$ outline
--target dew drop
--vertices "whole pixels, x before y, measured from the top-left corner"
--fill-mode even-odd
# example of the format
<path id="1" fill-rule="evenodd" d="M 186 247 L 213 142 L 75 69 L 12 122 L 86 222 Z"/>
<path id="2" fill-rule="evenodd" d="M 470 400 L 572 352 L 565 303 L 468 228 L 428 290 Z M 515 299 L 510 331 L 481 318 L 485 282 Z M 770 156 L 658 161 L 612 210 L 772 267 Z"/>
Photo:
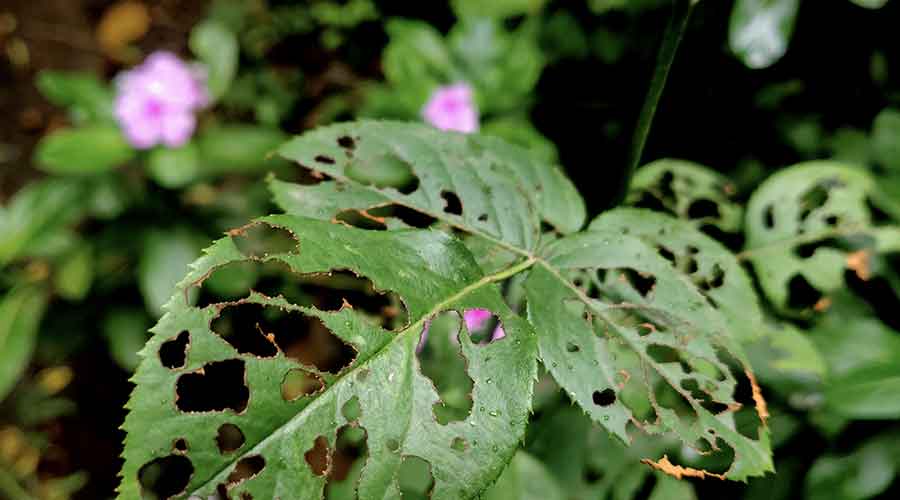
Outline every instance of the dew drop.
<path id="1" fill-rule="evenodd" d="M 492 384 L 492 382 L 493 382 L 491 378 L 487 378 L 489 379 L 486 379 L 486 383 L 488 384 Z"/>
<path id="2" fill-rule="evenodd" d="M 489 414 L 492 417 L 496 417 L 500 415 L 500 412 L 498 411 L 490 411 Z"/>

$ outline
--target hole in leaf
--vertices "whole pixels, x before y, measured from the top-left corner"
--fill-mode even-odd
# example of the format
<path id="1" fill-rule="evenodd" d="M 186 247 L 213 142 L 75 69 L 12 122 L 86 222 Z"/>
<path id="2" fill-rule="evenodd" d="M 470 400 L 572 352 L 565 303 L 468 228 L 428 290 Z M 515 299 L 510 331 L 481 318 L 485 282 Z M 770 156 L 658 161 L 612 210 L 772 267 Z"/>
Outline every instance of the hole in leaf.
<path id="1" fill-rule="evenodd" d="M 583 474 L 584 481 L 588 484 L 591 485 L 596 483 L 603 479 L 604 475 L 603 470 L 597 467 L 590 464 L 587 464 L 584 469 Z"/>
<path id="2" fill-rule="evenodd" d="M 356 228 L 368 230 L 377 230 L 381 231 L 388 230 L 383 218 L 374 216 L 369 212 L 365 210 L 353 209 L 346 209 L 338 213 L 334 218 L 334 220 Z"/>
<path id="3" fill-rule="evenodd" d="M 566 345 L 566 351 L 570 353 L 575 353 L 580 351 L 580 347 L 576 344 L 571 342 L 567 342 Z"/>
<path id="4" fill-rule="evenodd" d="M 808 282 L 805 277 L 799 274 L 795 274 L 790 280 L 788 284 L 788 307 L 795 309 L 806 309 L 813 308 L 823 298 L 823 294 L 821 293 Z"/>
<path id="5" fill-rule="evenodd" d="M 356 498 L 356 495 L 352 494 L 368 452 L 367 447 L 367 434 L 365 429 L 356 426 L 344 425 L 338 429 L 334 453 L 332 453 L 331 466 L 328 472 L 328 482 L 326 486 L 326 499 L 343 498 Z"/>
<path id="6" fill-rule="evenodd" d="M 614 390 L 610 388 L 608 388 L 601 391 L 594 391 L 592 395 L 592 399 L 594 404 L 603 407 L 608 406 L 616 402 L 616 394 Z"/>
<path id="7" fill-rule="evenodd" d="M 489 310 L 481 308 L 474 308 L 465 310 L 463 317 L 470 338 L 473 343 L 479 345 L 485 345 L 505 338 L 506 334 L 499 317 Z"/>
<path id="8" fill-rule="evenodd" d="M 774 228 L 775 224 L 774 217 L 774 205 L 767 205 L 763 212 L 763 224 L 766 229 L 770 229 Z"/>
<path id="9" fill-rule="evenodd" d="M 461 201 L 458 196 L 454 192 L 445 190 L 441 192 L 441 198 L 445 201 L 444 212 L 450 214 L 458 215 L 462 215 L 462 208 Z"/>
<path id="10" fill-rule="evenodd" d="M 315 440 L 313 445 L 304 455 L 305 459 L 314 475 L 323 476 L 327 474 L 330 465 L 331 455 L 328 444 L 328 440 L 323 436 L 318 436 Z"/>
<path id="11" fill-rule="evenodd" d="M 663 201 L 649 191 L 644 191 L 640 193 L 638 199 L 633 203 L 634 207 L 647 209 L 659 212 L 669 212 Z"/>
<path id="12" fill-rule="evenodd" d="M 419 353 L 421 373 L 431 380 L 441 400 L 433 405 L 433 411 L 436 419 L 442 426 L 450 422 L 463 420 L 468 416 L 472 408 L 471 392 L 474 384 L 467 372 L 467 362 L 462 353 L 458 338 L 461 328 L 462 320 L 456 311 L 445 311 L 432 317 L 423 331 L 420 343 L 422 347 Z"/>
<path id="13" fill-rule="evenodd" d="M 721 217 L 721 214 L 717 203 L 708 199 L 701 198 L 693 201 L 688 208 L 688 217 L 694 219 L 709 218 L 713 218 L 717 219 Z"/>
<path id="14" fill-rule="evenodd" d="M 286 253 L 298 253 L 299 242 L 293 234 L 286 229 L 265 223 L 259 222 L 230 231 L 231 239 L 243 256 L 250 258 L 263 258 L 267 256 Z"/>
<path id="15" fill-rule="evenodd" d="M 142 466 L 138 472 L 138 477 L 143 496 L 151 495 L 151 498 L 166 499 L 181 494 L 187 486 L 195 469 L 190 460 L 180 455 L 171 455 L 164 457 L 158 458 Z"/>
<path id="16" fill-rule="evenodd" d="M 344 149 L 351 150 L 355 149 L 356 144 L 353 138 L 349 136 L 342 136 L 337 139 L 338 145 Z"/>
<path id="17" fill-rule="evenodd" d="M 373 208 L 366 211 L 372 216 L 380 218 L 396 218 L 408 226 L 415 228 L 427 228 L 433 225 L 437 219 L 426 214 L 404 206 L 394 204 Z"/>
<path id="18" fill-rule="evenodd" d="M 664 198 L 674 199 L 677 196 L 673 188 L 675 177 L 674 173 L 670 171 L 665 171 L 658 182 L 659 189 L 661 193 Z"/>
<path id="19" fill-rule="evenodd" d="M 665 363 L 680 362 L 680 357 L 678 351 L 671 347 L 657 344 L 653 344 L 648 346 L 647 347 L 646 352 L 649 357 L 658 363 Z"/>
<path id="20" fill-rule="evenodd" d="M 410 194 L 419 188 L 419 179 L 415 174 L 411 164 L 396 154 L 390 153 L 378 156 L 356 159 L 350 162 L 344 170 L 344 174 L 349 178 L 362 184 L 382 188 L 393 188 L 404 194 Z"/>
<path id="21" fill-rule="evenodd" d="M 324 389 L 324 382 L 319 376 L 302 369 L 291 369 L 286 374 L 282 382 L 281 389 L 282 398 L 287 401 L 294 401 L 304 396 L 308 396 L 316 393 Z"/>
<path id="22" fill-rule="evenodd" d="M 291 311 L 272 306 L 250 303 L 240 303 L 223 308 L 219 316 L 211 322 L 211 329 L 242 353 L 265 357 L 275 356 L 279 347 L 286 356 L 295 360 L 304 365 L 313 366 L 321 371 L 336 373 L 351 364 L 356 355 L 355 349 L 344 342 L 330 331 L 319 318 L 306 315 L 298 311 Z"/>
<path id="23" fill-rule="evenodd" d="M 659 255 L 667 260 L 674 265 L 676 261 L 675 254 L 663 246 L 658 246 L 657 249 Z"/>
<path id="24" fill-rule="evenodd" d="M 240 459 L 237 463 L 227 479 L 227 487 L 229 488 L 244 481 L 251 479 L 260 473 L 265 468 L 265 459 L 260 455 L 252 455 Z"/>
<path id="25" fill-rule="evenodd" d="M 712 288 L 717 288 L 721 287 L 724 283 L 724 271 L 718 263 L 714 263 L 712 269 L 712 275 L 709 281 L 709 286 Z"/>
<path id="26" fill-rule="evenodd" d="M 413 456 L 405 456 L 401 464 L 397 474 L 398 482 L 402 498 L 410 500 L 423 500 L 429 498 L 434 488 L 434 480 L 430 463 L 419 457 Z"/>
<path id="27" fill-rule="evenodd" d="M 200 291 L 195 307 L 204 308 L 211 304 L 231 301 L 246 297 L 252 289 L 271 297 L 277 296 L 277 293 L 266 293 L 271 291 L 262 290 L 255 286 L 259 277 L 265 272 L 271 272 L 271 267 L 289 274 L 290 270 L 286 265 L 274 261 L 265 263 L 252 260 L 248 261 L 235 261 L 213 268 L 200 285 Z"/>
<path id="28" fill-rule="evenodd" d="M 230 423 L 224 423 L 217 430 L 216 442 L 220 453 L 224 454 L 236 451 L 242 447 L 245 442 L 245 436 L 239 427 Z"/>
<path id="29" fill-rule="evenodd" d="M 288 298 L 298 305 L 314 307 L 324 311 L 338 311 L 348 303 L 355 311 L 364 313 L 378 324 L 386 327 L 393 323 L 394 331 L 407 327 L 408 316 L 405 306 L 399 295 L 394 292 L 377 290 L 371 280 L 347 270 L 335 270 L 327 273 L 296 276 L 296 283 L 300 288 Z"/>
<path id="30" fill-rule="evenodd" d="M 801 258 L 808 258 L 812 257 L 818 248 L 823 247 L 843 248 L 847 245 L 843 245 L 837 238 L 827 238 L 825 239 L 806 243 L 799 245 L 794 248 L 794 254 Z"/>
<path id="31" fill-rule="evenodd" d="M 185 438 L 179 438 L 174 441 L 173 446 L 173 451 L 177 453 L 181 453 L 182 454 L 188 451 L 188 444 Z"/>
<path id="32" fill-rule="evenodd" d="M 468 447 L 468 443 L 464 438 L 460 437 L 455 437 L 451 443 L 451 449 L 456 451 L 461 452 L 465 451 Z"/>
<path id="33" fill-rule="evenodd" d="M 349 422 L 353 422 L 358 420 L 361 416 L 361 408 L 358 396 L 354 396 L 346 401 L 342 407 L 341 412 L 342 416 Z"/>
<path id="34" fill-rule="evenodd" d="M 314 159 L 315 161 L 319 163 L 331 165 L 335 164 L 335 160 L 332 158 L 328 156 L 324 155 L 317 155 Z"/>
<path id="35" fill-rule="evenodd" d="M 482 222 L 486 222 L 488 219 L 488 214 L 484 213 L 481 213 L 477 218 L 478 221 Z"/>
<path id="36" fill-rule="evenodd" d="M 176 385 L 176 406 L 183 412 L 221 411 L 229 409 L 237 413 L 243 412 L 249 401 L 250 393 L 245 381 L 245 362 L 239 358 L 208 363 L 195 372 L 183 374 L 178 379 Z"/>
<path id="37" fill-rule="evenodd" d="M 803 194 L 799 201 L 801 212 L 800 219 L 802 220 L 807 218 L 811 211 L 822 206 L 827 202 L 829 194 L 828 189 L 839 187 L 843 185 L 839 180 L 829 180 L 820 183 L 814 186 L 809 190 Z"/>
<path id="38" fill-rule="evenodd" d="M 892 216 L 886 212 L 868 196 L 865 201 L 867 207 L 870 212 L 872 218 L 872 222 L 876 225 L 881 225 L 891 223 L 893 220 Z"/>
<path id="39" fill-rule="evenodd" d="M 386 446 L 388 450 L 392 452 L 396 452 L 398 451 L 400 447 L 400 443 L 397 439 L 391 438 L 389 438 L 386 442 Z"/>
<path id="40" fill-rule="evenodd" d="M 162 365 L 170 369 L 177 369 L 184 368 L 186 361 L 187 351 L 189 347 L 190 339 L 189 331 L 182 331 L 173 339 L 168 340 L 162 343 L 159 350 L 159 355 Z"/>
<path id="41" fill-rule="evenodd" d="M 654 276 L 636 271 L 630 268 L 624 268 L 620 270 L 623 276 L 632 288 L 643 297 L 646 298 L 654 288 L 656 283 L 656 279 Z"/>

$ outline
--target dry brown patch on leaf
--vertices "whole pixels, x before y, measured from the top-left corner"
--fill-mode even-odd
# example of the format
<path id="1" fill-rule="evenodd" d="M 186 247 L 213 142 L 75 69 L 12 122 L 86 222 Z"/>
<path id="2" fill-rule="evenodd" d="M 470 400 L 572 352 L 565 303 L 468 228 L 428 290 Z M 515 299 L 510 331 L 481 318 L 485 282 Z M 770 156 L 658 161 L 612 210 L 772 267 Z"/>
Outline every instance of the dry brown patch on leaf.
<path id="1" fill-rule="evenodd" d="M 817 301 L 813 306 L 813 310 L 820 313 L 824 312 L 828 310 L 832 304 L 831 299 L 827 297 L 823 297 Z"/>
<path id="2" fill-rule="evenodd" d="M 867 282 L 871 277 L 870 260 L 871 254 L 866 250 L 860 250 L 849 254 L 846 256 L 846 264 L 847 268 L 853 270 L 860 279 Z"/>
<path id="3" fill-rule="evenodd" d="M 641 462 L 668 475 L 672 476 L 679 480 L 685 477 L 694 477 L 704 479 L 708 477 L 717 478 L 721 480 L 726 480 L 725 475 L 708 472 L 708 471 L 675 465 L 671 463 L 665 454 L 658 462 L 651 459 L 642 459 Z"/>
<path id="4" fill-rule="evenodd" d="M 749 370 L 745 370 L 745 373 L 751 383 L 752 397 L 755 403 L 758 416 L 764 425 L 767 425 L 767 420 L 770 415 L 767 409 L 767 404 L 762 395 L 762 393 L 753 373 Z"/>

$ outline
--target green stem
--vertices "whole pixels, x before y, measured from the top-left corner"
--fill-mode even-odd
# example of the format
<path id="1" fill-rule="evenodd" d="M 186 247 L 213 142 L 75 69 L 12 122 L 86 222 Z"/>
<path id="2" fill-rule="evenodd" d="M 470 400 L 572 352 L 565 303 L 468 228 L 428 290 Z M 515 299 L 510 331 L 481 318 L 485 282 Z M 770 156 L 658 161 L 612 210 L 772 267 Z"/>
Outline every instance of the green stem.
<path id="1" fill-rule="evenodd" d="M 674 0 L 673 11 L 662 42 L 657 58 L 653 76 L 636 125 L 621 187 L 618 193 L 618 203 L 624 199 L 635 171 L 639 165 L 656 110 L 664 88 L 679 45 L 684 35 L 691 12 L 696 0 Z"/>

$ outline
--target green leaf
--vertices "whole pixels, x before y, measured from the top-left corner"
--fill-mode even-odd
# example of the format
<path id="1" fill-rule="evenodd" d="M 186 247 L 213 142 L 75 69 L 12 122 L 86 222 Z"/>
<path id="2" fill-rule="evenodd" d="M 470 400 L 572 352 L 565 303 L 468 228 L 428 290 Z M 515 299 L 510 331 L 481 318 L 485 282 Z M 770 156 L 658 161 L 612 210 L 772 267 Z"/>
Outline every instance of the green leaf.
<path id="1" fill-rule="evenodd" d="M 505 30 L 502 23 L 495 19 L 462 19 L 447 36 L 448 47 L 458 62 L 457 68 L 464 75 L 463 79 L 477 88 L 479 110 L 483 113 L 510 111 L 520 111 L 530 98 L 545 64 L 543 53 L 538 45 L 535 26 L 527 21 L 514 32 Z"/>
<path id="2" fill-rule="evenodd" d="M 252 494 L 254 498 L 319 498 L 327 479 L 314 473 L 303 456 L 319 442 L 333 450 L 337 430 L 349 422 L 345 406 L 354 398 L 360 408 L 356 424 L 366 430 L 368 455 L 358 486 L 360 498 L 393 498 L 400 495 L 394 477 L 406 457 L 415 456 L 427 462 L 434 480 L 433 499 L 471 498 L 494 482 L 513 455 L 524 432 L 536 371 L 534 334 L 529 325 L 510 312 L 493 283 L 525 268 L 521 265 L 494 275 L 483 275 L 466 249 L 457 241 L 437 231 L 367 231 L 294 216 L 273 216 L 263 219 L 263 227 L 286 228 L 299 243 L 295 249 L 265 254 L 264 261 L 283 263 L 296 273 L 322 273 L 345 268 L 371 280 L 378 290 L 393 291 L 402 298 L 409 315 L 409 324 L 391 333 L 350 307 L 327 311 L 253 293 L 243 302 L 261 305 L 263 309 L 319 322 L 355 353 L 348 367 L 330 372 L 296 360 L 296 350 L 265 357 L 240 353 L 211 329 L 211 323 L 228 304 L 214 304 L 201 309 L 185 303 L 184 295 L 211 271 L 230 262 L 249 260 L 239 249 L 240 230 L 214 244 L 193 266 L 166 306 L 168 312 L 153 329 L 154 335 L 141 353 L 143 360 L 133 380 L 138 384 L 130 401 L 120 498 L 139 498 L 139 473 L 144 465 L 169 455 L 173 441 L 182 437 L 189 446 L 186 456 L 193 470 L 186 488 L 187 495 L 213 496 L 243 458 L 263 456 L 263 468 L 256 476 L 228 487 L 229 495 Z M 485 346 L 474 345 L 464 332 L 458 336 L 473 384 L 473 411 L 463 420 L 442 425 L 435 421 L 432 406 L 440 401 L 430 381 L 420 374 L 415 351 L 424 324 L 440 311 L 488 308 L 500 317 L 507 337 Z M 242 375 L 219 384 L 225 407 L 247 387 L 236 411 L 182 411 L 177 402 L 199 397 L 183 388 L 185 377 L 213 376 L 217 361 L 236 365 Z M 325 386 L 316 393 L 291 401 L 284 400 L 280 385 L 287 372 L 302 368 Z M 222 454 L 215 443 L 218 430 L 225 422 L 240 427 L 245 443 L 234 453 Z M 160 350 L 179 353 L 184 366 L 163 366 Z M 186 332 L 187 345 L 173 351 L 182 332 Z M 291 330 L 274 332 L 278 342 Z"/>
<path id="3" fill-rule="evenodd" d="M 212 99 L 217 100 L 225 94 L 236 74 L 239 54 L 239 46 L 235 34 L 222 23 L 210 19 L 199 24 L 192 30 L 189 41 L 190 50 L 204 63 L 207 72 L 206 77 L 206 84 Z"/>
<path id="4" fill-rule="evenodd" d="M 538 333 L 541 359 L 560 385 L 594 420 L 625 442 L 631 441 L 625 426 L 635 418 L 642 421 L 642 415 L 634 415 L 633 405 L 620 396 L 629 382 L 645 386 L 657 419 L 642 422 L 645 432 L 674 434 L 689 446 L 717 450 L 716 439 L 723 439 L 735 452 L 734 462 L 724 476 L 740 481 L 772 470 L 767 428 L 760 424 L 755 440 L 736 431 L 733 413 L 741 406 L 733 399 L 737 381 L 728 365 L 729 357 L 737 359 L 739 368 L 752 375 L 745 356 L 730 334 L 726 316 L 710 304 L 698 285 L 685 278 L 652 246 L 635 237 L 607 229 L 602 218 L 590 232 L 568 236 L 549 244 L 543 251 L 544 259 L 530 274 L 527 281 L 528 317 Z M 675 405 L 664 406 L 657 402 L 667 390 L 677 400 Z M 728 408 L 715 414 L 702 405 L 711 400 Z M 766 407 L 757 406 L 762 418 Z M 699 388 L 696 392 L 684 389 L 691 386 Z M 571 283 L 563 276 L 576 276 Z"/>
<path id="5" fill-rule="evenodd" d="M 870 9 L 878 9 L 886 5 L 888 0 L 849 0 L 859 6 Z"/>
<path id="6" fill-rule="evenodd" d="M 137 282 L 147 308 L 150 313 L 158 318 L 164 311 L 163 307 L 175 289 L 176 285 L 188 269 L 188 265 L 199 255 L 198 237 L 182 229 L 178 229 L 170 231 L 154 230 L 147 233 L 144 238 L 142 250 L 137 269 Z"/>
<path id="7" fill-rule="evenodd" d="M 25 186 L 12 197 L 6 207 L 0 207 L 0 267 L 20 256 L 35 253 L 47 247 L 37 244 L 57 234 L 61 228 L 79 217 L 84 210 L 82 204 L 85 193 L 85 187 L 75 179 L 46 179 Z"/>
<path id="8" fill-rule="evenodd" d="M 785 53 L 792 34 L 800 0 L 737 0 L 732 11 L 729 27 L 729 47 L 749 68 L 756 69 L 768 67 L 780 59 Z"/>
<path id="9" fill-rule="evenodd" d="M 808 314 L 812 311 L 827 308 L 828 294 L 844 287 L 844 269 L 850 269 L 866 280 L 871 271 L 868 262 L 871 257 L 881 252 L 896 251 L 898 231 L 896 227 L 873 227 L 869 204 L 877 194 L 876 184 L 864 171 L 833 162 L 817 161 L 797 165 L 778 172 L 765 181 L 751 196 L 747 206 L 745 250 L 739 255 L 753 265 L 764 293 L 778 310 L 795 314 Z"/>
<path id="10" fill-rule="evenodd" d="M 805 500 L 863 500 L 874 498 L 888 490 L 897 473 L 898 462 L 896 450 L 900 444 L 900 437 L 895 433 L 883 433 L 867 440 L 862 446 L 848 454 L 838 455 L 830 453 L 822 455 L 815 461 L 807 474 L 805 484 Z"/>
<path id="11" fill-rule="evenodd" d="M 127 142 L 117 127 L 104 125 L 90 125 L 82 127 L 59 130 L 46 136 L 38 143 L 35 155 L 35 161 L 38 167 L 47 172 L 57 174 L 96 174 L 111 170 L 131 160 L 135 155 L 135 151 Z"/>
<path id="12" fill-rule="evenodd" d="M 888 363 L 870 365 L 857 369 L 839 377 L 832 378 L 825 392 L 828 407 L 843 416 L 856 419 L 892 419 L 900 415 L 900 367 L 893 360 Z"/>
<path id="13" fill-rule="evenodd" d="M 876 117 L 873 123 L 872 130 L 872 148 L 874 151 L 875 160 L 886 169 L 895 172 L 900 172 L 900 110 L 888 108 L 880 112 Z"/>
<path id="14" fill-rule="evenodd" d="M 140 361 L 138 354 L 147 339 L 147 331 L 151 325 L 145 312 L 139 309 L 114 309 L 107 314 L 103 321 L 102 330 L 108 344 L 111 357 L 125 371 L 132 372 L 136 369 Z"/>
<path id="15" fill-rule="evenodd" d="M 56 271 L 54 278 L 55 287 L 60 296 L 68 300 L 79 301 L 85 297 L 90 289 L 94 274 L 94 260 L 92 247 L 88 244 L 83 244 L 65 256 Z"/>
<path id="16" fill-rule="evenodd" d="M 199 151 L 195 144 L 190 143 L 177 149 L 159 147 L 151 151 L 147 159 L 147 168 L 150 175 L 159 185 L 169 188 L 177 188 L 182 187 L 192 182 L 198 177 L 200 170 Z"/>
<path id="17" fill-rule="evenodd" d="M 23 286 L 12 290 L 0 299 L 0 402 L 4 399 L 12 389 L 29 363 L 36 341 L 39 325 L 48 300 L 45 291 L 38 287 L 27 287 Z"/>
<path id="18" fill-rule="evenodd" d="M 736 186 L 726 177 L 704 166 L 682 160 L 665 159 L 655 161 L 638 169 L 633 177 L 626 200 L 626 204 L 667 212 L 679 218 L 692 221 L 697 227 L 708 225 L 716 227 L 726 232 L 736 232 L 741 230 L 743 213 L 741 206 L 734 201 L 737 190 Z"/>
<path id="19" fill-rule="evenodd" d="M 393 204 L 409 207 L 454 226 L 461 226 L 513 246 L 525 249 L 534 248 L 540 228 L 538 216 L 562 232 L 572 232 L 584 225 L 585 207 L 573 184 L 556 167 L 535 161 L 526 151 L 491 137 L 440 132 L 424 125 L 366 121 L 321 128 L 290 141 L 278 151 L 284 157 L 335 179 L 312 186 L 272 182 L 270 186 L 280 207 L 289 213 L 325 219 L 334 218 L 340 209 L 354 208 L 361 209 Z M 369 164 L 378 165 L 383 163 L 401 163 L 414 173 L 416 185 L 411 185 L 402 190 L 364 185 L 351 179 L 346 169 L 365 169 Z M 458 198 L 462 207 L 461 215 L 448 212 L 448 199 L 451 195 Z"/>
<path id="20" fill-rule="evenodd" d="M 196 139 L 202 165 L 202 172 L 210 174 L 218 174 L 232 172 L 252 172 L 270 170 L 278 166 L 279 162 L 270 157 L 286 137 L 283 132 L 272 128 L 248 125 L 221 125 L 203 130 Z"/>
<path id="21" fill-rule="evenodd" d="M 36 77 L 35 84 L 42 95 L 54 104 L 63 107 L 69 108 L 77 121 L 112 121 L 113 117 L 112 105 L 113 101 L 113 94 L 110 88 L 92 73 L 54 71 L 50 70 L 43 70 Z"/>
<path id="22" fill-rule="evenodd" d="M 562 489 L 542 463 L 524 451 L 518 451 L 495 485 L 486 491 L 481 497 L 485 500 L 563 500 L 567 498 Z"/>
<path id="23" fill-rule="evenodd" d="M 452 0 L 452 7 L 458 18 L 469 17 L 477 18 L 480 17 L 492 17 L 501 19 L 511 17 L 539 13 L 548 0 L 500 0 L 492 2 L 483 2 L 479 0 Z"/>

